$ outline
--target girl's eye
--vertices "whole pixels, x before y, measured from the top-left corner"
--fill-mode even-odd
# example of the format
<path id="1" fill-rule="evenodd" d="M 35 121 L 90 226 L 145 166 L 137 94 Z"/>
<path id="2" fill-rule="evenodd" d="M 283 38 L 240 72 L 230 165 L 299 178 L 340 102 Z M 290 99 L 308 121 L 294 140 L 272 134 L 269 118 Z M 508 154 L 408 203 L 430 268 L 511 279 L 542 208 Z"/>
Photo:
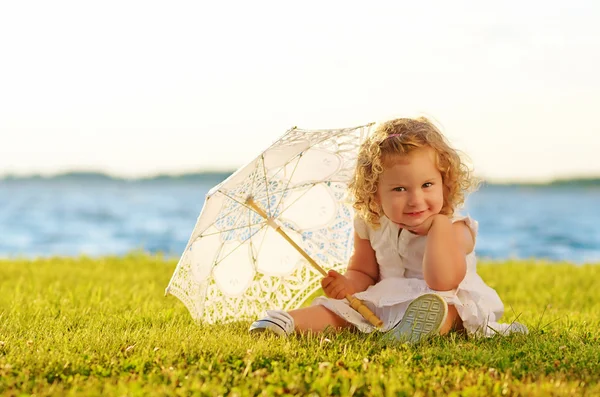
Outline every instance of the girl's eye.
<path id="1" fill-rule="evenodd" d="M 424 184 L 423 187 L 425 187 L 425 188 L 433 186 L 434 185 L 430 182 L 428 182 Z"/>
<path id="2" fill-rule="evenodd" d="M 401 191 L 405 191 L 405 188 L 403 187 L 396 187 L 392 190 L 394 191 L 401 192 Z"/>

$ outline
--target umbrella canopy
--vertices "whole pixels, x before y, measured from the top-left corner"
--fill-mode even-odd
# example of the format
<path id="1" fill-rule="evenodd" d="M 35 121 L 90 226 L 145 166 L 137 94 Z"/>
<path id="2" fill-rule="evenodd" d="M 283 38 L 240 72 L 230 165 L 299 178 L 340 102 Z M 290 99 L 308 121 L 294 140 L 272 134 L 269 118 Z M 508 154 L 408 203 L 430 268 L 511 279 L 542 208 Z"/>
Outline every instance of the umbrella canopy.
<path id="1" fill-rule="evenodd" d="M 353 244 L 353 209 L 345 199 L 348 185 L 354 171 L 358 147 L 369 132 L 370 125 L 332 130 L 306 130 L 292 128 L 256 158 L 209 191 L 202 210 L 166 291 L 182 301 L 196 320 L 211 323 L 255 318 L 268 309 L 290 310 L 299 307 L 319 289 L 322 276 L 297 249 L 279 234 L 285 234 L 312 259 L 326 269 L 344 270 L 351 253 Z"/>

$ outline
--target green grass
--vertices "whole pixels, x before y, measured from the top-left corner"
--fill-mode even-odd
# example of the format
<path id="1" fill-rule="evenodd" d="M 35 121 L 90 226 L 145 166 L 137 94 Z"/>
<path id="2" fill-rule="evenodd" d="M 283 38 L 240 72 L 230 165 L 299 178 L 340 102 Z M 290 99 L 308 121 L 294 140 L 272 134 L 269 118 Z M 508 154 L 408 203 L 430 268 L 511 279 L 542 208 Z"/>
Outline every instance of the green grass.
<path id="1" fill-rule="evenodd" d="M 502 297 L 508 310 L 503 321 L 519 320 L 530 327 L 531 334 L 487 339 L 468 339 L 457 334 L 435 338 L 420 345 L 386 345 L 376 337 L 349 332 L 284 339 L 250 337 L 247 333 L 248 322 L 217 326 L 195 324 L 180 301 L 162 295 L 175 266 L 175 261 L 136 253 L 124 257 L 88 258 L 62 258 L 0 261 L 0 395 L 231 395 L 270 395 L 293 394 L 336 395 L 600 395 L 600 267 L 526 261 L 480 264 L 480 274 Z"/>

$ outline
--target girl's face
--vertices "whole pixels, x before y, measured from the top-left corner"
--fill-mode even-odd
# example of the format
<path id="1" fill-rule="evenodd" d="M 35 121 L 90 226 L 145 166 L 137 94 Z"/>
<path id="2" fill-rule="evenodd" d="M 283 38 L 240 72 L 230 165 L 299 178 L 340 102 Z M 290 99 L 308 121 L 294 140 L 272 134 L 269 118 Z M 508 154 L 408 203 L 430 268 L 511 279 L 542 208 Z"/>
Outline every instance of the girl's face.
<path id="1" fill-rule="evenodd" d="M 398 224 L 409 226 L 416 226 L 421 224 L 429 217 L 439 213 L 443 206 L 443 190 L 442 177 L 435 164 L 435 153 L 433 149 L 425 147 L 416 149 L 407 155 L 401 155 L 388 158 L 384 165 L 384 169 L 379 179 L 376 196 L 376 201 L 382 208 L 385 215 L 392 221 Z"/>

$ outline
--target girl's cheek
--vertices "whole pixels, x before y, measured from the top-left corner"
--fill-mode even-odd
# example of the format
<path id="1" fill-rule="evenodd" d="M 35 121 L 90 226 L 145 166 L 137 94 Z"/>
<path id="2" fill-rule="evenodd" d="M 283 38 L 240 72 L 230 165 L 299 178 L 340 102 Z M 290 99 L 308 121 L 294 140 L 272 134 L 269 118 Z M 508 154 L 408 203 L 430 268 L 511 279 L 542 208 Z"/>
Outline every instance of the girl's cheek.
<path id="1" fill-rule="evenodd" d="M 397 214 L 401 215 L 403 212 L 404 207 L 403 203 L 398 202 L 397 204 L 396 202 L 393 208 L 394 213 Z"/>

